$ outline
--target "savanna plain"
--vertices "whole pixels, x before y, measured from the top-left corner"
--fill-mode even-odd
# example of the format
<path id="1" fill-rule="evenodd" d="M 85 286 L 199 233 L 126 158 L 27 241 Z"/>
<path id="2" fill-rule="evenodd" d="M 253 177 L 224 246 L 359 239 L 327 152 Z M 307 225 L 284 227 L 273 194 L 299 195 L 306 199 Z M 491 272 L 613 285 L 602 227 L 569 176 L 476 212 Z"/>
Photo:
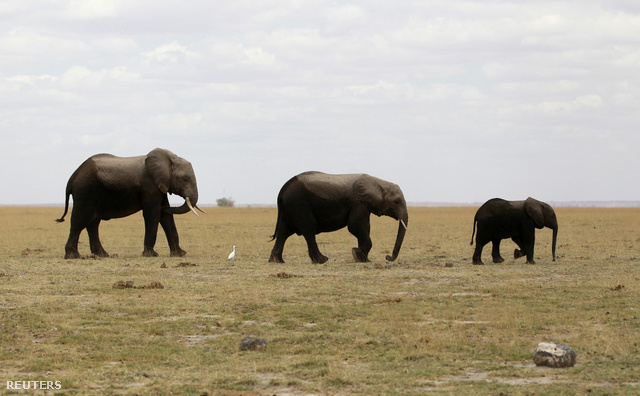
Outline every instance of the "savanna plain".
<path id="1" fill-rule="evenodd" d="M 90 257 L 86 232 L 82 235 L 79 246 L 83 259 L 63 260 L 69 222 L 55 223 L 63 208 L 25 207 L 0 207 L 0 394 L 113 395 L 354 395 L 358 394 L 615 395 L 640 394 L 640 209 L 556 208 L 559 230 L 556 262 L 551 257 L 551 230 L 537 230 L 534 266 L 513 258 L 514 243 L 502 241 L 503 264 L 491 264 L 490 244 L 483 251 L 484 266 L 472 266 L 471 230 L 475 208 L 410 208 L 408 231 L 397 261 L 385 262 L 395 240 L 397 221 L 372 216 L 371 230 L 373 245 L 369 263 L 354 263 L 350 251 L 357 241 L 345 230 L 318 235 L 319 247 L 330 260 L 322 265 L 310 264 L 303 237 L 291 236 L 284 248 L 284 264 L 268 263 L 277 208 L 205 208 L 209 214 L 175 216 L 185 257 L 171 257 L 161 229 L 156 246 L 159 258 L 141 257 L 144 228 L 141 214 L 101 223 L 101 239 L 111 258 Z M 535 346 L 544 340 L 565 343 L 577 352 L 577 364 L 569 369 L 535 367 L 532 357 Z M 6 381 L 59 381 L 60 389 L 41 391 L 8 389 Z M 239 345 L 245 336 L 263 337 L 269 343 L 265 351 L 241 351 Z M 226 260 L 235 244 L 236 260 Z M 133 287 L 113 288 L 121 280 Z"/>

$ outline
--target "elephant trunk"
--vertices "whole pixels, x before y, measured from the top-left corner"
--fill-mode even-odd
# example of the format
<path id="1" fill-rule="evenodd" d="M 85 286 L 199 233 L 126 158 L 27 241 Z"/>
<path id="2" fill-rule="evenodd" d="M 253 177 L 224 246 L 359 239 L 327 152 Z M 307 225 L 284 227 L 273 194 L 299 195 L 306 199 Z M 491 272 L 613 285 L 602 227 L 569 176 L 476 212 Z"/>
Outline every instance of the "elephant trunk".
<path id="1" fill-rule="evenodd" d="M 399 218 L 398 230 L 395 245 L 393 250 L 392 255 L 387 255 L 386 258 L 387 261 L 395 261 L 398 255 L 403 242 L 404 237 L 407 229 L 408 219 L 408 215 L 405 215 Z"/>
<path id="2" fill-rule="evenodd" d="M 556 244 L 558 231 L 558 227 L 556 223 L 555 227 L 553 227 L 552 251 L 553 261 L 557 260 L 556 259 Z"/>
<path id="3" fill-rule="evenodd" d="M 197 217 L 198 215 L 195 210 L 196 208 L 202 212 L 205 213 L 204 211 L 197 206 L 197 202 L 198 198 L 197 194 L 193 196 L 193 201 L 189 196 L 185 196 L 185 202 L 183 205 L 176 207 L 170 207 L 164 208 L 164 213 L 175 214 L 183 214 L 192 211 Z"/>

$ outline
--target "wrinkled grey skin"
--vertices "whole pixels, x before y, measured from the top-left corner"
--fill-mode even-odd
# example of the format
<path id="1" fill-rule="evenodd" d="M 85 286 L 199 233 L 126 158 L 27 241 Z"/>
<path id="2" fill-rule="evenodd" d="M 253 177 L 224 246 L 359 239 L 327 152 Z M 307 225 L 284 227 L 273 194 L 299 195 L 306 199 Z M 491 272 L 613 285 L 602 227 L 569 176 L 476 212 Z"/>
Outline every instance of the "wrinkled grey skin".
<path id="1" fill-rule="evenodd" d="M 370 237 L 370 214 L 389 216 L 399 221 L 399 227 L 392 255 L 385 258 L 393 262 L 397 257 L 403 241 L 408 221 L 407 206 L 402 192 L 398 185 L 364 174 L 331 175 L 319 172 L 306 172 L 293 177 L 284 184 L 277 197 L 278 215 L 274 236 L 275 242 L 268 262 L 284 263 L 282 255 L 285 242 L 289 236 L 295 234 L 304 236 L 308 246 L 308 253 L 313 263 L 324 263 L 329 259 L 320 253 L 316 240 L 316 235 L 322 232 L 334 231 L 347 226 L 350 233 L 358 239 L 358 247 L 351 249 L 355 262 L 367 262 L 372 243 Z"/>
<path id="2" fill-rule="evenodd" d="M 473 264 L 482 265 L 481 257 L 483 248 L 488 242 L 492 242 L 492 256 L 494 264 L 504 262 L 500 254 L 500 243 L 502 239 L 510 238 L 517 244 L 520 249 L 515 249 L 514 254 L 515 259 L 526 255 L 527 263 L 534 264 L 535 229 L 541 229 L 547 227 L 553 229 L 552 251 L 553 261 L 555 261 L 558 226 L 556 215 L 552 207 L 546 203 L 530 198 L 524 201 L 508 201 L 499 198 L 495 198 L 488 201 L 479 208 L 475 216 L 471 243 L 473 246 L 473 235 L 476 231 L 477 224 L 476 246 L 473 256 Z"/>
<path id="3" fill-rule="evenodd" d="M 157 236 L 158 224 L 162 225 L 166 235 L 172 256 L 183 256 L 187 253 L 180 248 L 178 234 L 173 215 L 186 213 L 191 209 L 188 203 L 197 208 L 198 192 L 195 175 L 190 162 L 165 149 L 156 148 L 146 156 L 128 157 L 117 157 L 110 154 L 97 154 L 87 159 L 72 175 L 67 183 L 64 215 L 57 222 L 63 222 L 69 208 L 69 195 L 73 196 L 73 204 L 69 237 L 65 247 L 65 259 L 79 258 L 78 243 L 80 232 L 86 228 L 88 233 L 91 253 L 100 257 L 109 257 L 99 239 L 98 227 L 101 221 L 128 216 L 142 210 L 145 224 L 144 249 L 142 255 L 148 257 L 157 256 L 154 247 Z M 167 194 L 178 194 L 186 200 L 181 207 L 170 207 Z"/>

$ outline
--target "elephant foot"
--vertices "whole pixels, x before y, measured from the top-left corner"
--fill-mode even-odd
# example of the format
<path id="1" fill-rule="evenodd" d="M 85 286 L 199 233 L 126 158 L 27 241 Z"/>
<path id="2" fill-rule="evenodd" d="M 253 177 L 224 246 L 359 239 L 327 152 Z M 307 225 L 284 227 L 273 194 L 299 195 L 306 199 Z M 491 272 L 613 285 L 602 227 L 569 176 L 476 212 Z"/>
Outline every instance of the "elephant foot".
<path id="1" fill-rule="evenodd" d="M 76 259 L 80 258 L 79 252 L 77 250 L 75 251 L 67 251 L 65 254 L 64 258 L 67 259 Z"/>
<path id="2" fill-rule="evenodd" d="M 173 257 L 183 257 L 188 253 L 180 248 L 177 248 L 179 249 L 170 252 L 170 256 Z"/>
<path id="3" fill-rule="evenodd" d="M 515 249 L 514 252 L 514 258 L 517 259 L 524 256 L 523 252 L 521 250 L 517 249 Z"/>
<path id="4" fill-rule="evenodd" d="M 504 258 L 500 257 L 496 257 L 498 258 L 493 258 L 493 263 L 503 263 L 505 261 Z"/>
<path id="5" fill-rule="evenodd" d="M 153 249 L 145 249 L 142 254 L 143 257 L 157 257 L 158 255 L 158 253 Z"/>
<path id="6" fill-rule="evenodd" d="M 109 256 L 109 254 L 103 249 L 98 249 L 100 250 L 92 251 L 92 254 L 97 257 L 104 258 L 110 257 Z"/>
<path id="7" fill-rule="evenodd" d="M 352 248 L 352 255 L 356 263 L 357 262 L 369 262 L 368 255 L 361 250 L 360 248 L 354 248 L 356 247 Z"/>
<path id="8" fill-rule="evenodd" d="M 328 261 L 328 257 L 321 254 L 320 254 L 318 258 L 314 258 L 314 257 L 311 258 L 313 263 L 316 264 L 323 264 L 327 262 Z"/>

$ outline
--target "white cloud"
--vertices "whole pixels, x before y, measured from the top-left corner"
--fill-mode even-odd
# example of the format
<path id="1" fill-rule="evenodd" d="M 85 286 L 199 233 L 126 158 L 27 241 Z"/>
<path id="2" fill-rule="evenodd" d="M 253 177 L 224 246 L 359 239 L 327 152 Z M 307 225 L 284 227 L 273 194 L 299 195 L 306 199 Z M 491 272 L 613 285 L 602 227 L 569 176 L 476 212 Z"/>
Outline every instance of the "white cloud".
<path id="1" fill-rule="evenodd" d="M 191 54 L 187 47 L 180 45 L 178 42 L 174 41 L 170 43 L 160 46 L 156 48 L 151 51 L 148 51 L 143 54 L 147 61 L 151 63 L 161 63 L 159 64 L 168 63 L 176 63 L 183 58 Z"/>
<path id="2" fill-rule="evenodd" d="M 566 19 L 562 15 L 556 14 L 545 14 L 540 16 L 532 18 L 526 25 L 527 29 L 533 34 L 537 33 L 542 34 L 556 33 L 561 32 L 566 28 L 568 24 Z"/>
<path id="3" fill-rule="evenodd" d="M 596 108 L 603 107 L 604 103 L 603 99 L 599 95 L 591 94 L 593 95 L 587 95 L 578 97 L 574 102 L 578 107 Z"/>
<path id="4" fill-rule="evenodd" d="M 198 129 L 203 119 L 202 114 L 198 113 L 190 114 L 174 113 L 172 114 L 156 114 L 148 118 L 145 126 L 156 134 L 183 136 L 193 133 L 194 129 Z"/>
<path id="5" fill-rule="evenodd" d="M 139 49 L 139 45 L 136 41 L 132 39 L 127 37 L 110 36 L 108 37 L 102 37 L 95 39 L 91 41 L 91 46 L 101 51 L 104 51 L 108 53 L 115 54 L 131 53 L 135 52 Z"/>
<path id="6" fill-rule="evenodd" d="M 319 51 L 324 51 L 330 48 L 337 43 L 336 39 L 322 35 L 320 31 L 313 29 L 277 29 L 266 36 L 267 44 L 281 51 L 292 51 L 287 55 L 293 59 L 298 55 L 303 54 L 307 55 L 318 56 L 324 53 Z"/>
<path id="7" fill-rule="evenodd" d="M 70 17 L 75 18 L 91 19 L 116 16 L 117 0 L 70 0 L 67 4 L 67 12 Z"/>
<path id="8" fill-rule="evenodd" d="M 106 142 L 107 142 L 108 136 L 106 135 L 85 134 L 80 136 L 80 140 L 83 146 L 89 146 L 93 148 L 97 146 L 98 147 Z"/>
<path id="9" fill-rule="evenodd" d="M 270 68 L 276 65 L 276 60 L 274 55 L 266 52 L 262 48 L 256 47 L 252 47 L 245 50 L 244 53 L 247 59 L 245 62 L 247 64 L 265 68 Z"/>
<path id="10" fill-rule="evenodd" d="M 327 18 L 333 21 L 347 22 L 351 22 L 365 17 L 365 12 L 359 7 L 352 5 L 344 5 L 340 6 L 332 6 L 327 8 L 324 12 Z"/>
<path id="11" fill-rule="evenodd" d="M 6 81 L 12 83 L 14 82 L 19 84 L 36 85 L 37 82 L 44 81 L 52 82 L 56 80 L 55 76 L 47 75 L 38 76 L 20 75 L 16 75 L 7 78 Z"/>
<path id="12" fill-rule="evenodd" d="M 138 79 L 138 74 L 129 72 L 125 67 L 118 67 L 109 70 L 103 69 L 95 71 L 82 66 L 73 66 L 60 77 L 61 87 L 74 90 L 81 90 L 101 88 L 110 88 L 111 84 L 116 83 L 130 83 Z"/>
<path id="13" fill-rule="evenodd" d="M 24 61 L 38 59 L 47 59 L 50 61 L 66 56 L 73 53 L 83 52 L 89 49 L 87 44 L 80 39 L 58 36 L 24 27 L 19 27 L 6 32 L 0 38 L 0 49 L 8 59 L 9 62 L 14 62 L 13 58 L 21 59 Z"/>

